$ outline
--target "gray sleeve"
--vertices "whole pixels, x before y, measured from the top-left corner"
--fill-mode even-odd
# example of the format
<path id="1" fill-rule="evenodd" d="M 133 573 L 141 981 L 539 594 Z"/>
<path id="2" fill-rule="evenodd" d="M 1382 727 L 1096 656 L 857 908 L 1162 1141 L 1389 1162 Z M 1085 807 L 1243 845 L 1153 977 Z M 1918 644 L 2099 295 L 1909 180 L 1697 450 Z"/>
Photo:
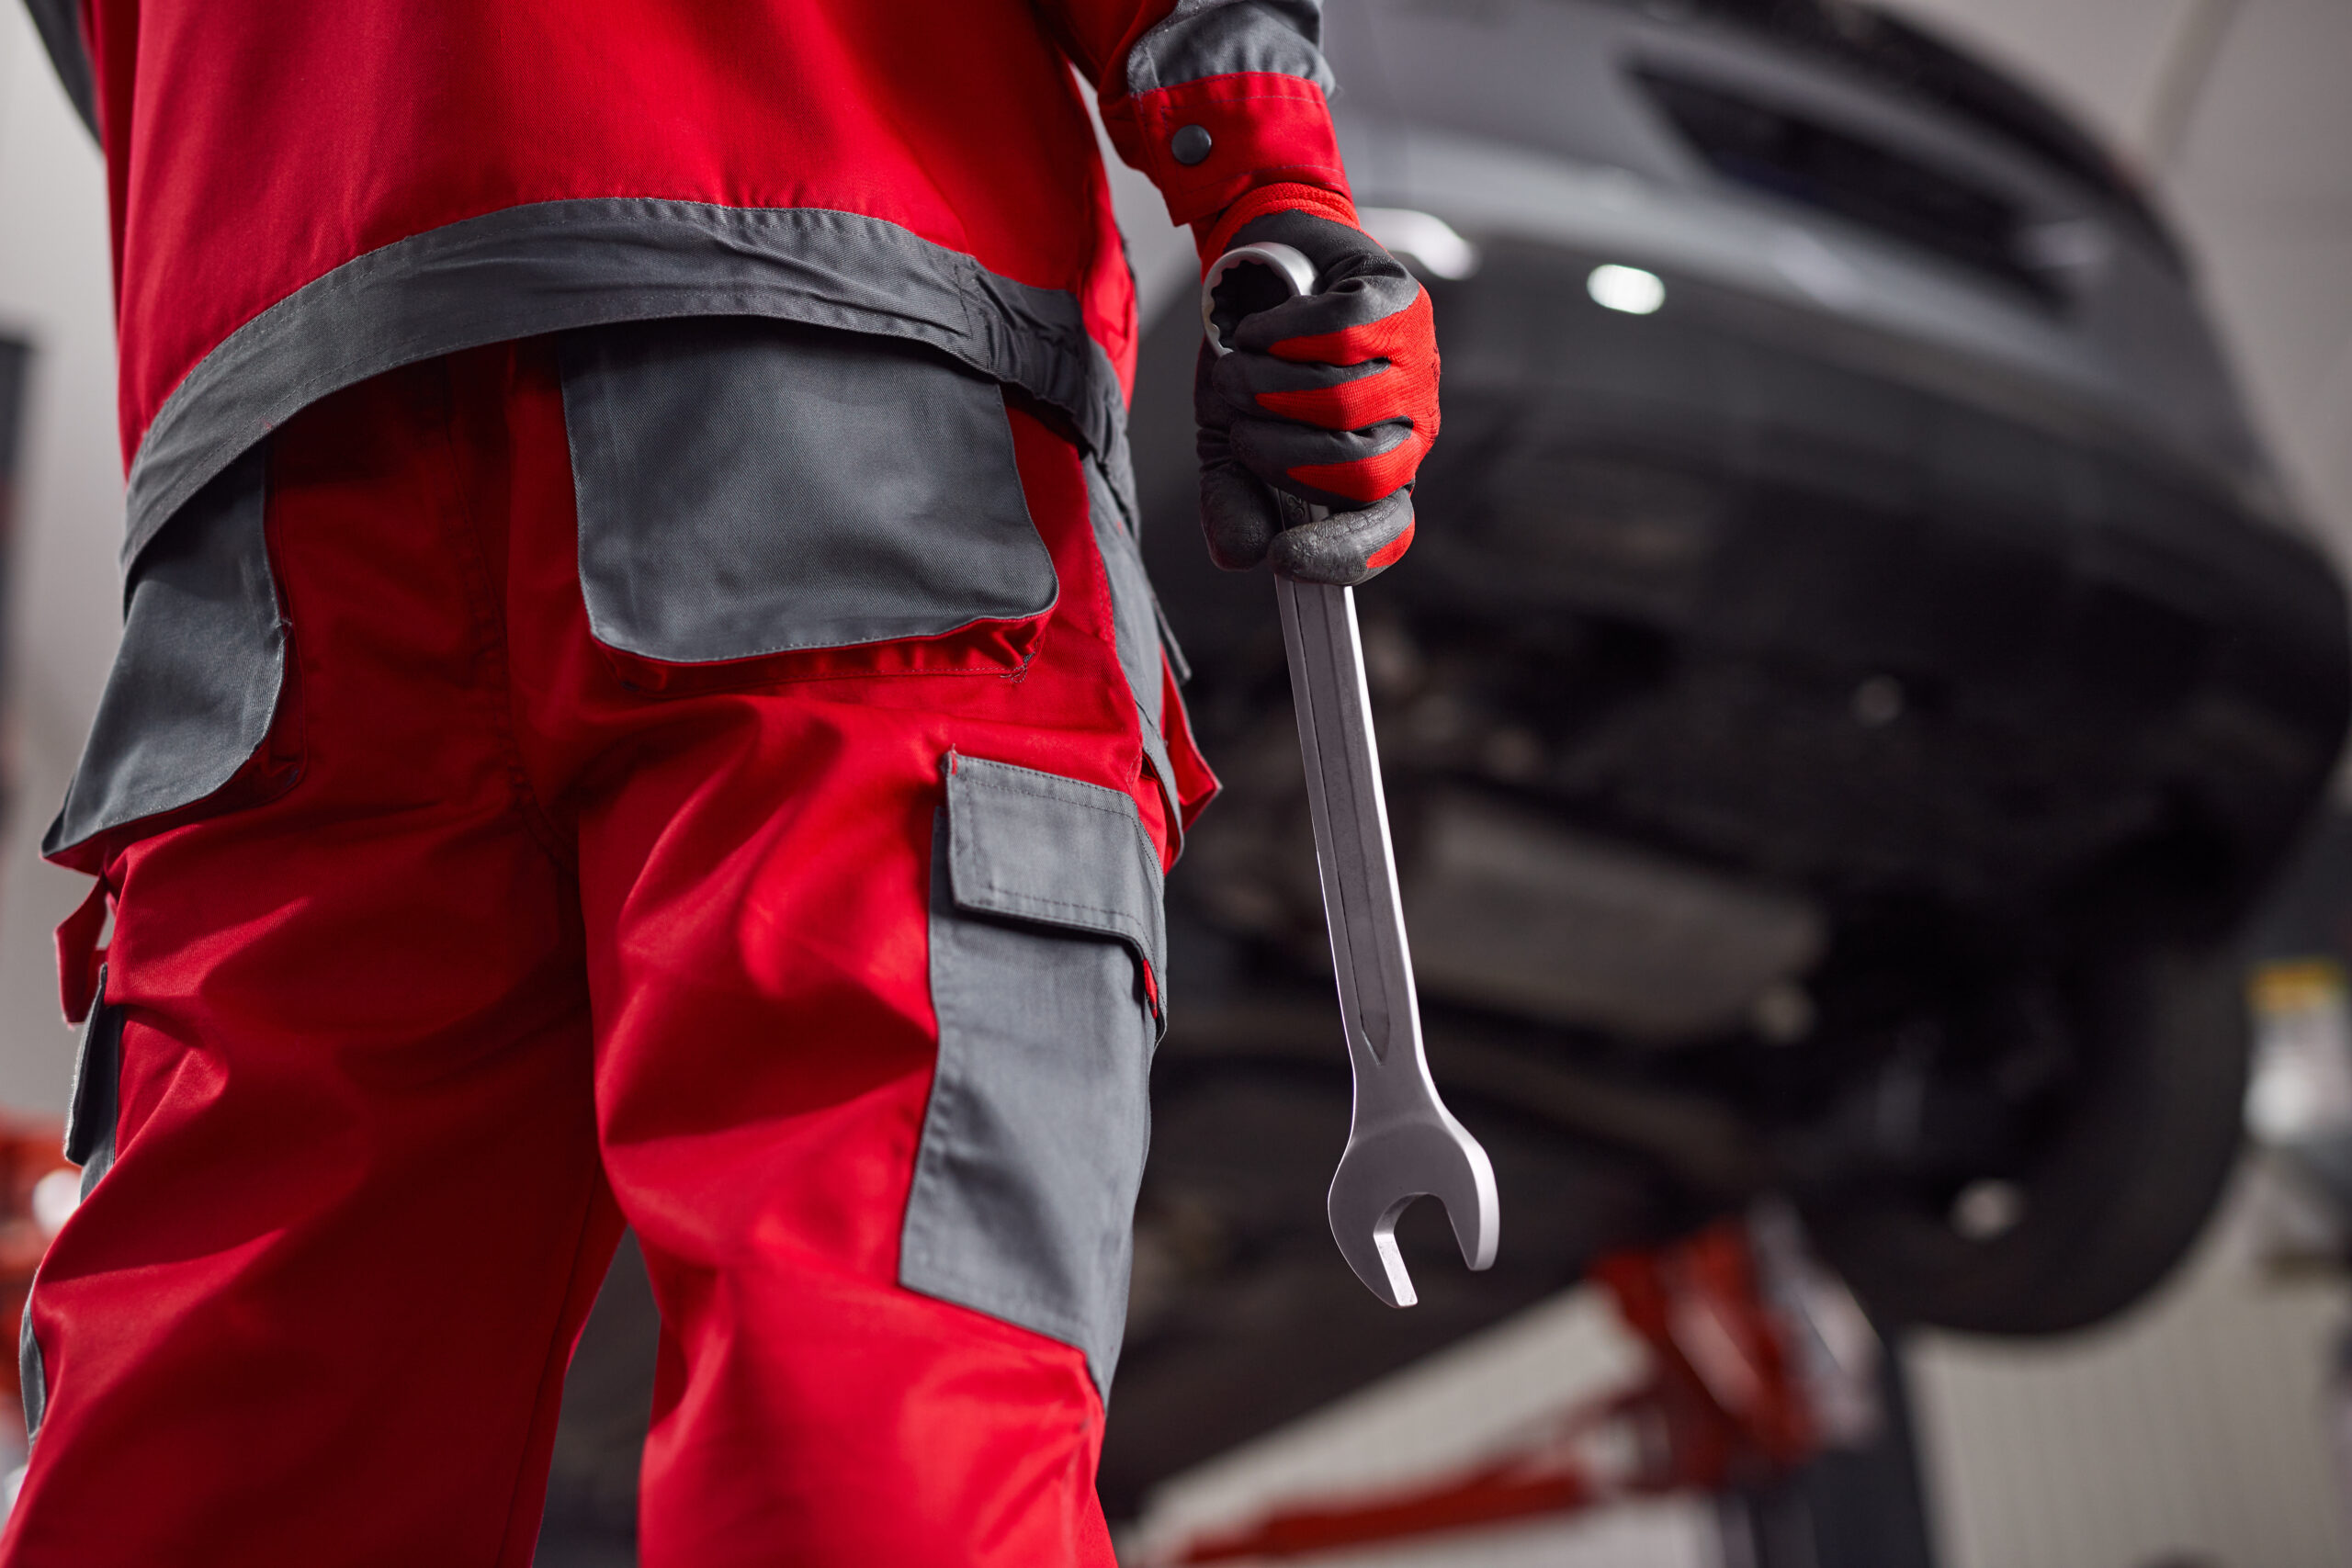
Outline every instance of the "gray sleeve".
<path id="1" fill-rule="evenodd" d="M 1126 61 L 1127 91 L 1139 95 L 1218 75 L 1243 73 L 1285 73 L 1312 81 L 1329 95 L 1336 84 L 1320 51 L 1321 0 L 1180 0 L 1171 12 L 1134 44 Z"/>
<path id="2" fill-rule="evenodd" d="M 59 78 L 76 112 L 94 139 L 99 137 L 95 101 L 95 72 L 81 29 L 78 0 L 26 0 L 26 5 Z"/>

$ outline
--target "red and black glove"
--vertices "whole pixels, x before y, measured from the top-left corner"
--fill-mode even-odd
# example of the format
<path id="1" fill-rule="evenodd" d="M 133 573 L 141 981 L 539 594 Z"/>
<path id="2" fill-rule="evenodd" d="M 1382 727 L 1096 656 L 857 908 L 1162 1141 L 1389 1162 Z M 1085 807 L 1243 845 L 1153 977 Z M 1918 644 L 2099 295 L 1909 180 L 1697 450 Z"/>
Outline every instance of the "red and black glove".
<path id="1" fill-rule="evenodd" d="M 1326 197 L 1313 204 L 1334 215 L 1293 209 L 1216 224 L 1203 248 L 1207 261 L 1238 245 L 1272 241 L 1299 250 L 1317 270 L 1317 292 L 1290 299 L 1256 267 L 1229 272 L 1215 296 L 1221 339 L 1234 351 L 1219 357 L 1204 343 L 1194 382 L 1203 521 L 1212 558 L 1223 568 L 1241 570 L 1270 560 L 1275 571 L 1300 581 L 1349 585 L 1367 581 L 1405 554 L 1415 529 L 1410 484 L 1439 428 L 1439 364 L 1430 298 L 1408 269 L 1351 222 L 1343 203 Z M 1322 522 L 1306 520 L 1310 502 L 1333 509 Z"/>

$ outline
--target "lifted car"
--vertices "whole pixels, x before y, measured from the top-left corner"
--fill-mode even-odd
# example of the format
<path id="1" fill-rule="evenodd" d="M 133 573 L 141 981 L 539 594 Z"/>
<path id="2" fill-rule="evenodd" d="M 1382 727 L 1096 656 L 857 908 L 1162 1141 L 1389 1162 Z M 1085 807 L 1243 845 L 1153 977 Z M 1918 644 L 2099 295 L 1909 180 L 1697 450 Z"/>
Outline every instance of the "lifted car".
<path id="1" fill-rule="evenodd" d="M 2338 579 L 2281 497 L 2166 227 L 2090 138 L 2015 83 L 1889 16 L 1829 0 L 1355 0 L 1328 19 L 1342 139 L 1368 227 L 1415 264 L 1433 295 L 1445 365 L 1445 426 L 1416 494 L 1424 526 L 1406 565 L 1358 592 L 1432 1063 L 1451 1104 L 1495 1156 L 1508 1224 L 1494 1274 L 1463 1275 L 1430 1204 L 1403 1226 L 1424 1304 L 1393 1314 L 1364 1294 L 1324 1235 L 1320 1191 L 1346 1134 L 1347 1084 L 1271 587 L 1207 566 L 1195 530 L 1188 376 L 1199 324 L 1181 299 L 1148 331 L 1134 418 L 1148 554 L 1191 665 L 1194 725 L 1228 784 L 1170 884 L 1175 1022 L 1160 1057 L 1131 1320 L 1102 1479 L 1115 1517 L 1153 1482 L 1567 1284 L 1599 1250 L 1664 1237 L 1777 1192 L 1879 1318 L 2018 1335 L 2086 1325 L 2137 1300 L 2181 1257 L 2211 1209 L 2238 1144 L 2245 1024 L 2229 941 L 2324 790 L 2346 722 L 2346 623 Z"/>

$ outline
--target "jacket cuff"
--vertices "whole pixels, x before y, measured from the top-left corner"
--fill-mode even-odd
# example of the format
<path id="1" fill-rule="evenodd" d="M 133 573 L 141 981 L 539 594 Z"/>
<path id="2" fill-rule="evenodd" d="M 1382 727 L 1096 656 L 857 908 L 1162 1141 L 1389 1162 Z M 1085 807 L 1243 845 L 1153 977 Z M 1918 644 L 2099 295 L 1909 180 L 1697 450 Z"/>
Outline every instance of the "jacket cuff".
<path id="1" fill-rule="evenodd" d="M 1184 225 L 1218 213 L 1256 187 L 1277 184 L 1308 185 L 1347 199 L 1348 189 L 1326 98 L 1318 85 L 1301 77 L 1272 73 L 1239 73 L 1206 78 L 1115 100 L 1104 107 L 1104 125 L 1122 158 L 1151 177 L 1166 199 L 1172 222 Z"/>
<path id="2" fill-rule="evenodd" d="M 1350 196 L 1318 186 L 1290 183 L 1260 186 L 1243 195 L 1222 212 L 1195 220 L 1193 225 L 1203 270 L 1232 245 L 1238 231 L 1258 218 L 1279 212 L 1304 212 L 1360 230 L 1361 224 Z"/>

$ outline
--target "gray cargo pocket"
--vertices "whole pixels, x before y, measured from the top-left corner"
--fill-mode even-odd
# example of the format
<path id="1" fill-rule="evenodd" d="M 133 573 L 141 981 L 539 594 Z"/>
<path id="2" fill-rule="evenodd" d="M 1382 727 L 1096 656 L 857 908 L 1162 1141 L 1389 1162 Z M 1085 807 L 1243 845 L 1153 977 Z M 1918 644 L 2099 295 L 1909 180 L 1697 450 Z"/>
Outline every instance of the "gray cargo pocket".
<path id="1" fill-rule="evenodd" d="M 130 571 L 123 636 L 80 761 L 59 814 L 43 839 L 42 853 L 56 857 L 107 829 L 195 804 L 225 786 L 268 738 L 284 682 L 286 634 L 266 544 L 266 444 L 254 447 L 190 502 L 136 558 Z"/>
<path id="2" fill-rule="evenodd" d="M 946 804 L 935 832 L 930 929 L 932 987 L 939 1030 L 939 1055 L 902 1236 L 900 1283 L 1081 1348 L 1097 1385 L 1107 1393 L 1125 1319 L 1133 1214 L 1148 1135 L 1148 1069 L 1159 1021 L 1163 932 L 1159 865 L 1131 799 L 1121 792 L 1000 762 L 950 756 Z"/>
<path id="3" fill-rule="evenodd" d="M 1028 513 L 1000 385 L 920 346 L 876 336 L 743 318 L 707 318 L 605 326 L 564 333 L 560 356 L 578 507 L 580 577 L 592 632 L 608 649 L 667 664 L 692 665 L 940 636 L 980 623 L 1028 620 L 1051 609 L 1058 590 L 1052 560 Z"/>

